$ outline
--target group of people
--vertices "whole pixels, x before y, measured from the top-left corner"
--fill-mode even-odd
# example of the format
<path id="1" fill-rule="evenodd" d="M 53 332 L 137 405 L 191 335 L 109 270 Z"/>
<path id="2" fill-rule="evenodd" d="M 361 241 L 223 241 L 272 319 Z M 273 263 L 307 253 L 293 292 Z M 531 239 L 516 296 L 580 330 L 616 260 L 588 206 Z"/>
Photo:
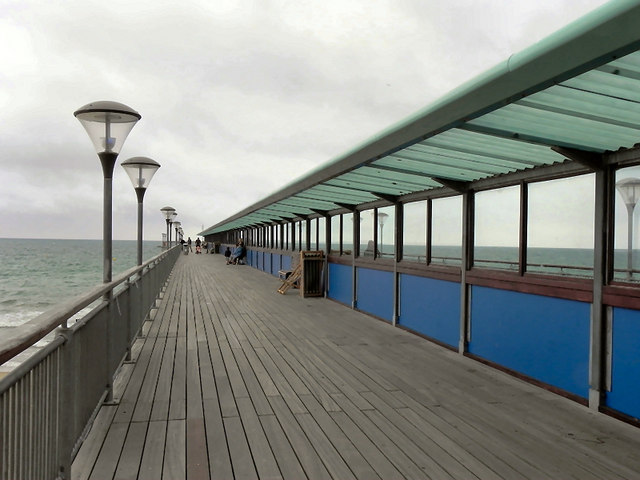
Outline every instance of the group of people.
<path id="1" fill-rule="evenodd" d="M 197 254 L 201 254 L 203 249 L 205 250 L 205 253 L 209 253 L 209 243 L 206 241 L 201 241 L 199 237 L 197 237 L 195 243 L 196 250 L 195 253 Z M 183 238 L 181 241 L 184 249 L 184 244 L 186 243 L 188 251 L 193 252 L 192 245 L 192 241 L 191 237 L 188 237 L 188 240 L 185 242 Z M 211 253 L 214 253 L 213 248 Z"/>
<path id="2" fill-rule="evenodd" d="M 243 240 L 238 240 L 233 250 L 227 245 L 224 255 L 226 258 L 226 263 L 235 265 L 240 264 L 244 264 L 244 260 L 246 256 L 246 249 Z M 206 254 L 207 253 L 215 253 L 214 243 L 212 243 L 210 249 L 208 241 L 201 241 L 199 237 L 196 237 L 195 246 L 196 250 L 195 253 L 198 254 L 202 253 L 203 248 Z M 186 241 L 182 238 L 181 242 L 186 253 L 188 251 L 193 252 L 192 245 L 192 240 L 190 236 Z"/>
<path id="3" fill-rule="evenodd" d="M 239 240 L 233 250 L 233 251 L 227 246 L 224 254 L 227 260 L 227 265 L 231 264 L 235 265 L 244 263 L 244 259 L 246 256 L 246 249 L 242 240 Z"/>

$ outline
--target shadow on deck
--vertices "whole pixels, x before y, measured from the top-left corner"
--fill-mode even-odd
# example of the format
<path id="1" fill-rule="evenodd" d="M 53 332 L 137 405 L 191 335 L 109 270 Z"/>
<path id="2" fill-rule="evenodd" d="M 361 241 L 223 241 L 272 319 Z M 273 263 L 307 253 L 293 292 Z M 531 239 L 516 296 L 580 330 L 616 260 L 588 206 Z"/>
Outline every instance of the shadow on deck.
<path id="1" fill-rule="evenodd" d="M 331 479 L 386 479 L 407 478 L 464 479 L 560 478 L 601 479 L 638 478 L 640 471 L 640 430 L 615 420 L 433 344 L 421 338 L 325 299 L 304 299 L 293 293 L 278 295 L 278 279 L 246 266 L 226 266 L 221 255 L 180 256 L 154 320 L 144 325 L 145 336 L 135 345 L 135 362 L 124 364 L 115 386 L 119 405 L 103 405 L 73 465 L 73 479 Z"/>

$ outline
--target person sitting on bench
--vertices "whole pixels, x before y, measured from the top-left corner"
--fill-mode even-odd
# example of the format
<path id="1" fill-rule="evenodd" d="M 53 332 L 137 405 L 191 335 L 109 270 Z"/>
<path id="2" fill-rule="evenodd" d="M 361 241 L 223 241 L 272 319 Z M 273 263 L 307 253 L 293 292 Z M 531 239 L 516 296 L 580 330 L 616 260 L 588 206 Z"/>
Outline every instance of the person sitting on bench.
<path id="1" fill-rule="evenodd" d="M 241 265 L 243 264 L 243 260 L 246 256 L 246 248 L 245 248 L 242 240 L 240 240 L 237 244 L 237 245 L 231 257 L 231 263 L 235 265 L 239 264 Z"/>

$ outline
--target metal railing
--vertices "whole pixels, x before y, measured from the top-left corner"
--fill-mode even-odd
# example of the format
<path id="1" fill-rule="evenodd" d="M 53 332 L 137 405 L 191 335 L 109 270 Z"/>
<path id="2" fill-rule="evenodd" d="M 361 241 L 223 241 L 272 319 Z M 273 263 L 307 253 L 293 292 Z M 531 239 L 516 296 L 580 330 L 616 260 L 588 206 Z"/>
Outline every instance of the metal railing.
<path id="1" fill-rule="evenodd" d="M 54 330 L 53 338 L 0 381 L 0 480 L 70 478 L 70 465 L 93 418 L 104 401 L 111 398 L 113 378 L 123 360 L 130 358 L 130 348 L 167 280 L 180 251 L 177 246 L 158 255 L 140 266 L 129 269 L 109 283 L 101 285 L 40 315 L 14 331 L 9 337 L 0 340 L 0 365 L 33 345 Z M 91 311 L 73 323 L 74 315 L 93 304 Z"/>

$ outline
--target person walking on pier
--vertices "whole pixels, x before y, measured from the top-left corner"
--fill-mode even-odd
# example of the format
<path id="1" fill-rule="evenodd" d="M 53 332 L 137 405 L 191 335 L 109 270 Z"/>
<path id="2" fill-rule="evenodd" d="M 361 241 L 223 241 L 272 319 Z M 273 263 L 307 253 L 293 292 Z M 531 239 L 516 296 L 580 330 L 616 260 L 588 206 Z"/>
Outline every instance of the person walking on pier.
<path id="1" fill-rule="evenodd" d="M 187 242 L 189 251 L 193 252 L 192 247 L 192 240 L 189 236 Z"/>

